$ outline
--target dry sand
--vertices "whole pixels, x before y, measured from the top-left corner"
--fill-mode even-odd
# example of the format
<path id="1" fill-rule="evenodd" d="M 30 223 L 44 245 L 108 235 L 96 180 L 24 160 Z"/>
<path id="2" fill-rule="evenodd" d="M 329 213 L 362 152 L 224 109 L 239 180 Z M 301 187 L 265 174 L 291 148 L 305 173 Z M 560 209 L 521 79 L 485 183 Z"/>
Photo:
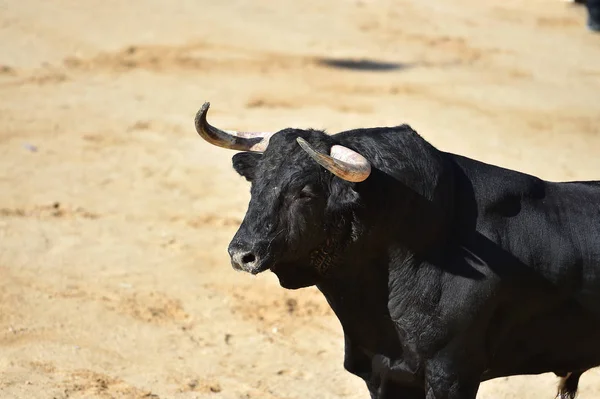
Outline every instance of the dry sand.
<path id="1" fill-rule="evenodd" d="M 277 1 L 117 0 L 0 1 L 0 398 L 368 398 L 363 382 L 343 370 L 342 334 L 339 324 L 316 289 L 285 291 L 269 272 L 255 278 L 232 270 L 225 248 L 243 217 L 248 199 L 248 184 L 230 168 L 231 152 L 202 143 L 193 129 L 193 114 L 206 99 L 212 102 L 211 121 L 225 129 L 276 130 L 289 126 L 323 128 L 331 132 L 358 127 L 409 124 L 437 147 L 555 180 L 600 179 L 600 37 L 584 30 L 584 10 L 553 0 L 463 0 L 427 2 L 394 0 Z M 502 379 L 483 384 L 478 398 L 554 398 L 557 380 L 551 375 Z M 580 399 L 600 398 L 600 371 L 590 371 L 582 378 Z M 343 60 L 377 60 L 390 66 L 379 70 L 353 70 L 330 66 Z"/>

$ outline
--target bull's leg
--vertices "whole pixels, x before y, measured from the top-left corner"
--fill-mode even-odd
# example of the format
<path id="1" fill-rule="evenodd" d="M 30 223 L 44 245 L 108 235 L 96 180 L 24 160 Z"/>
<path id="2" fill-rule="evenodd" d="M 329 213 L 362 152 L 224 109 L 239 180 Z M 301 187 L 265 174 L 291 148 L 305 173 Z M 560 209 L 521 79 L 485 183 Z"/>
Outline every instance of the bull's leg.
<path id="1" fill-rule="evenodd" d="M 472 367 L 477 363 L 474 361 L 470 362 L 461 356 L 458 360 L 452 359 L 445 356 L 442 358 L 433 360 L 428 362 L 425 380 L 427 394 L 425 399 L 476 399 L 480 383 L 481 373 L 478 368 Z"/>
<path id="2" fill-rule="evenodd" d="M 426 399 L 425 389 L 421 386 L 399 382 L 385 377 L 378 379 L 377 383 L 370 381 L 367 385 L 372 399 Z"/>
<path id="3" fill-rule="evenodd" d="M 380 389 L 380 393 L 377 399 L 426 399 L 425 390 L 421 387 L 407 386 L 403 386 L 390 381 L 391 382 L 384 383 Z"/>
<path id="4" fill-rule="evenodd" d="M 476 399 L 477 394 L 480 382 L 475 380 L 468 381 L 454 380 L 448 380 L 444 378 L 443 380 L 436 379 L 431 381 L 427 381 L 427 390 L 426 399 Z"/>
<path id="5" fill-rule="evenodd" d="M 405 386 L 401 385 L 391 382 L 387 382 L 376 388 L 371 388 L 370 391 L 371 399 L 426 399 L 426 395 L 424 389 L 420 387 L 409 386 Z"/>

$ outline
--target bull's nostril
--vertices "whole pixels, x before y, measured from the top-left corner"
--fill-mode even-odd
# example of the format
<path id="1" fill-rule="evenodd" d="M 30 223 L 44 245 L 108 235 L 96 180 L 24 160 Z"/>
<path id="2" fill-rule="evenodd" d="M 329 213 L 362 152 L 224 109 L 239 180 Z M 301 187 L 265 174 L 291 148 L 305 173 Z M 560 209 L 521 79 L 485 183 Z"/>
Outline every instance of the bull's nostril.
<path id="1" fill-rule="evenodd" d="M 254 254 L 250 253 L 246 254 L 242 257 L 242 262 L 245 264 L 254 262 L 255 260 L 256 259 Z"/>

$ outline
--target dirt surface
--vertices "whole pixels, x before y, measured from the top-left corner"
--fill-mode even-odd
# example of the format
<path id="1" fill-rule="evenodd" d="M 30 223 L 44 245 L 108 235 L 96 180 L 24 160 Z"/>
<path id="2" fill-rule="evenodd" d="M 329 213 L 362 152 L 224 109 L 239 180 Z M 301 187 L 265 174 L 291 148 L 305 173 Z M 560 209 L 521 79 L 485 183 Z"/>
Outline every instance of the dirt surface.
<path id="1" fill-rule="evenodd" d="M 429 2 L 393 0 L 278 1 L 114 0 L 0 1 L 0 394 L 1 398 L 368 398 L 363 382 L 342 370 L 343 342 L 339 324 L 316 289 L 285 291 L 268 272 L 255 278 L 232 270 L 225 248 L 243 217 L 249 196 L 247 184 L 230 166 L 232 152 L 202 143 L 193 129 L 193 115 L 204 101 L 212 101 L 211 122 L 226 129 L 277 130 L 288 126 L 322 128 L 332 132 L 358 127 L 409 124 L 437 147 L 555 180 L 600 179 L 600 37 L 584 30 L 585 10 L 553 0 L 462 0 Z M 483 384 L 478 398 L 553 398 L 557 381 L 552 375 L 494 380 Z M 580 399 L 600 398 L 600 371 L 590 371 L 582 378 Z"/>

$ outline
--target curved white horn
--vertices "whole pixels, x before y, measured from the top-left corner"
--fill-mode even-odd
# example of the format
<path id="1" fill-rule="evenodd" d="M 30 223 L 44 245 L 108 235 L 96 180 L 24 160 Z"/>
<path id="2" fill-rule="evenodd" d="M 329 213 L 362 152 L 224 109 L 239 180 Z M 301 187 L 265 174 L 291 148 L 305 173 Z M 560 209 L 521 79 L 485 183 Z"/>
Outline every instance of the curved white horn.
<path id="1" fill-rule="evenodd" d="M 361 182 L 367 179 L 371 172 L 371 166 L 368 160 L 358 153 L 346 147 L 335 145 L 331 147 L 330 155 L 322 154 L 316 151 L 303 139 L 298 136 L 297 141 L 303 150 L 313 159 L 322 166 L 337 176 L 345 180 L 352 182 Z"/>
<path id="2" fill-rule="evenodd" d="M 228 132 L 221 130 L 207 123 L 206 116 L 211 103 L 205 102 L 196 115 L 195 120 L 195 126 L 198 133 L 201 137 L 211 144 L 225 148 L 236 150 L 256 152 L 264 152 L 268 145 L 270 137 L 275 133 L 251 132 L 235 132 L 237 131 Z"/>

